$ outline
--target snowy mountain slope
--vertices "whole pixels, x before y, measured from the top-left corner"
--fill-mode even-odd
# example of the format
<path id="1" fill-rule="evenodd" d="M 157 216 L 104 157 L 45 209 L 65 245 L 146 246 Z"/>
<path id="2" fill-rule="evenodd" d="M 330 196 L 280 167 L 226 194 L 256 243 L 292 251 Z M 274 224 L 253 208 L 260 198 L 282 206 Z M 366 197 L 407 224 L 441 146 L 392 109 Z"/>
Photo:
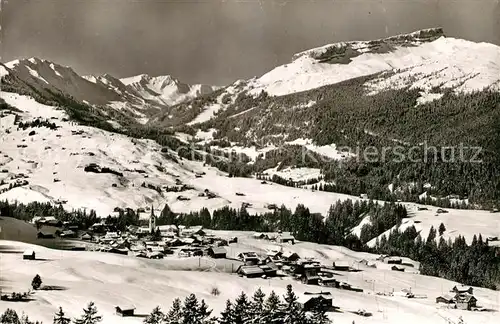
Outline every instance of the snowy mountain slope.
<path id="1" fill-rule="evenodd" d="M 208 94 L 217 89 L 217 87 L 201 84 L 190 85 L 183 83 L 169 75 L 153 77 L 145 74 L 120 79 L 121 83 L 127 86 L 127 88 L 137 92 L 142 98 L 155 101 L 161 104 L 171 106 L 187 100 L 195 98 L 199 96 Z"/>
<path id="2" fill-rule="evenodd" d="M 378 90 L 409 85 L 416 87 L 423 86 L 429 89 L 434 87 L 451 88 L 463 92 L 478 90 L 489 87 L 500 89 L 500 47 L 492 44 L 480 43 L 445 37 L 441 29 L 431 29 L 375 41 L 360 41 L 332 44 L 296 54 L 292 62 L 278 67 L 249 83 L 250 93 L 258 94 L 263 90 L 272 95 L 281 95 L 308 90 L 362 76 L 387 71 L 396 72 L 389 78 L 383 78 L 374 85 Z M 418 37 L 423 34 L 429 37 Z"/>
<path id="3" fill-rule="evenodd" d="M 1 75 L 5 77 L 12 74 L 40 91 L 47 88 L 53 91 L 60 92 L 83 103 L 95 106 L 106 106 L 114 109 L 121 110 L 142 121 L 164 108 L 201 95 L 207 94 L 216 89 L 216 87 L 201 85 L 189 85 L 181 83 L 169 76 L 161 77 L 151 77 L 143 75 L 134 83 L 135 78 L 123 79 L 124 83 L 119 79 L 107 74 L 96 76 L 80 76 L 73 69 L 59 65 L 49 61 L 36 58 L 17 60 L 6 63 L 2 68 Z"/>
<path id="4" fill-rule="evenodd" d="M 0 186 L 0 200 L 18 201 L 26 203 L 33 201 L 60 203 L 68 210 L 82 208 L 93 209 L 102 217 L 112 214 L 115 207 L 139 209 L 152 206 L 160 212 L 166 202 L 174 212 L 198 211 L 203 207 L 213 210 L 225 206 L 238 208 L 245 202 L 253 205 L 248 209 L 250 213 L 266 212 L 268 204 L 284 205 L 293 210 L 299 203 L 309 207 L 312 212 L 326 214 L 331 204 L 338 200 L 357 200 L 361 198 L 342 194 L 282 186 L 274 183 L 264 184 L 253 178 L 231 178 L 225 173 L 201 163 L 182 159 L 173 150 L 163 151 L 162 147 L 150 140 L 140 140 L 90 127 L 80 126 L 66 120 L 65 112 L 57 108 L 41 104 L 26 96 L 2 92 L 1 97 L 9 104 L 20 109 L 23 113 L 17 113 L 19 121 L 25 123 L 40 118 L 55 124 L 58 128 L 54 130 L 44 127 L 29 127 L 24 130 L 15 125 L 15 116 L 4 112 L 0 120 L 2 143 L 0 150 L 0 179 L 4 184 Z M 426 237 L 431 224 L 436 228 L 443 221 L 448 229 L 446 235 L 453 236 L 464 235 L 469 241 L 475 233 L 485 236 L 500 236 L 500 221 L 495 214 L 487 211 L 463 210 L 452 210 L 435 218 L 435 207 L 428 207 L 430 211 L 416 211 L 418 204 L 404 203 L 415 216 L 408 221 L 420 221 L 416 226 L 422 229 L 422 236 Z M 268 174 L 278 173 L 286 178 L 293 177 L 299 180 L 319 176 L 319 169 L 285 169 L 279 172 L 273 168 Z M 177 179 L 193 188 L 182 192 L 167 192 L 163 188 L 176 185 Z M 101 168 L 108 168 L 115 173 L 95 173 L 84 171 L 93 162 Z M 198 196 L 206 189 L 216 194 L 217 198 L 210 199 Z M 143 182 L 163 189 L 159 192 L 142 186 Z M 27 183 L 9 190 L 9 185 Z M 186 201 L 176 199 L 180 195 L 191 199 Z M 196 172 L 206 172 L 204 176 L 196 178 Z M 244 193 L 246 196 L 237 196 L 237 192 Z"/>
<path id="5" fill-rule="evenodd" d="M 170 256 L 162 260 L 151 260 L 99 252 L 76 252 L 53 250 L 38 246 L 2 240 L 1 244 L 20 250 L 33 249 L 37 256 L 48 261 L 36 261 L 22 260 L 21 255 L 16 253 L 2 254 L 1 272 L 9 274 L 9 281 L 3 291 L 27 291 L 31 280 L 36 273 L 41 276 L 44 284 L 64 287 L 66 290 L 37 291 L 32 302 L 26 303 L 10 303 L 0 300 L 0 311 L 10 307 L 19 312 L 24 311 L 33 319 L 49 323 L 60 305 L 70 318 L 79 316 L 83 307 L 90 301 L 94 301 L 105 324 L 113 324 L 124 320 L 128 323 L 142 323 L 143 317 L 120 318 L 113 312 L 116 305 L 131 304 L 136 307 L 136 314 L 148 314 L 156 306 L 167 312 L 174 298 L 184 298 L 191 293 L 195 293 L 199 299 L 204 299 L 213 311 L 213 315 L 217 315 L 224 309 L 226 299 L 235 299 L 242 290 L 250 297 L 259 286 L 267 295 L 273 290 L 281 297 L 285 293 L 286 285 L 291 283 L 296 294 L 301 298 L 305 292 L 332 292 L 334 305 L 340 307 L 340 312 L 331 312 L 328 316 L 337 324 L 363 323 L 367 324 L 426 323 L 458 323 L 458 318 L 462 317 L 465 323 L 477 323 L 492 324 L 496 322 L 499 309 L 498 292 L 481 288 L 474 288 L 474 294 L 478 300 L 478 304 L 491 311 L 475 312 L 447 309 L 435 303 L 436 297 L 449 291 L 456 283 L 447 280 L 410 273 L 388 270 L 375 261 L 376 255 L 357 253 L 341 247 L 304 243 L 284 248 L 298 252 L 301 257 L 314 257 L 324 264 L 329 265 L 336 260 L 346 260 L 364 271 L 334 276 L 339 280 L 364 289 L 363 293 L 302 284 L 289 278 L 247 279 L 227 272 L 231 265 L 224 260 L 189 258 L 180 259 L 175 256 Z M 228 236 L 237 236 L 242 241 L 228 248 L 229 256 L 234 257 L 238 252 L 251 250 L 263 251 L 271 247 L 268 243 L 247 238 L 251 233 L 225 232 Z M 412 293 L 426 297 L 409 299 L 397 296 L 382 296 L 375 293 L 389 293 L 411 288 Z M 369 268 L 357 263 L 363 259 L 376 263 L 379 268 Z M 372 317 L 363 317 L 350 313 L 362 309 L 372 313 Z M 215 297 L 209 293 L 216 286 L 221 294 Z M 214 266 L 220 271 L 201 271 Z"/>

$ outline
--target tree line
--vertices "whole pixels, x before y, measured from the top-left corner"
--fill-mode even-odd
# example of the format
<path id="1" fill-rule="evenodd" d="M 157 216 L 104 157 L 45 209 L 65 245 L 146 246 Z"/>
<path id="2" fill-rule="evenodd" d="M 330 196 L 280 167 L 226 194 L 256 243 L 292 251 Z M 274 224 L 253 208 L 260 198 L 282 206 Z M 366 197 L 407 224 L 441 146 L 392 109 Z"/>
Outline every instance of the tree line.
<path id="1" fill-rule="evenodd" d="M 178 297 L 174 300 L 169 310 L 165 313 L 157 306 L 152 311 L 142 322 L 146 324 L 243 324 L 266 323 L 301 324 L 328 324 L 332 323 L 326 313 L 325 309 L 318 304 L 314 306 L 311 312 L 306 313 L 300 303 L 291 285 L 288 285 L 283 300 L 273 291 L 267 296 L 260 288 L 256 290 L 252 297 L 248 297 L 243 291 L 234 301 L 227 299 L 225 308 L 219 316 L 212 316 L 212 311 L 204 300 L 199 301 L 195 294 L 191 294 L 185 298 L 183 303 Z M 66 315 L 61 306 L 54 315 L 52 324 L 98 324 L 104 318 L 98 314 L 98 310 L 94 303 L 90 301 L 80 317 L 72 319 Z M 0 316 L 0 322 L 6 324 L 41 324 L 41 322 L 33 322 L 24 314 L 20 316 L 13 309 L 8 309 Z"/>

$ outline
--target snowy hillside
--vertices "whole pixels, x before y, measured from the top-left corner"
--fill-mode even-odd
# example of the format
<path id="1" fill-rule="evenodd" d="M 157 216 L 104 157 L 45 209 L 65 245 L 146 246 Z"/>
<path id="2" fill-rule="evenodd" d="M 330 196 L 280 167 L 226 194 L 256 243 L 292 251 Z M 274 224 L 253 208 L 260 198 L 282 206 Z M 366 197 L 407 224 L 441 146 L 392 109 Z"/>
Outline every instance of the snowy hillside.
<path id="1" fill-rule="evenodd" d="M 89 301 L 94 301 L 104 324 L 125 323 L 142 323 L 142 317 L 118 318 L 113 309 L 118 305 L 134 305 L 138 314 L 149 314 L 157 304 L 164 312 L 169 309 L 174 298 L 183 298 L 194 292 L 199 299 L 204 299 L 213 311 L 213 315 L 218 315 L 223 310 L 226 299 L 234 299 L 242 290 L 250 296 L 259 287 L 268 295 L 273 289 L 278 295 L 283 296 L 287 284 L 292 284 L 294 290 L 301 300 L 305 292 L 332 292 L 333 304 L 339 308 L 339 312 L 330 312 L 328 316 L 337 324 L 366 323 L 380 324 L 419 323 L 457 323 L 460 316 L 466 323 L 478 323 L 491 324 L 496 323 L 499 309 L 498 292 L 481 288 L 474 288 L 474 293 L 480 306 L 489 311 L 475 312 L 450 309 L 435 303 L 435 298 L 448 292 L 456 283 L 442 279 L 423 276 L 409 272 L 391 271 L 387 264 L 376 261 L 376 255 L 354 252 L 342 247 L 321 245 L 302 242 L 284 249 L 296 252 L 302 257 L 313 257 L 325 265 L 331 265 L 333 261 L 343 260 L 362 272 L 336 273 L 335 279 L 365 289 L 362 293 L 325 287 L 305 285 L 290 278 L 248 279 L 230 273 L 231 263 L 239 264 L 235 261 L 191 258 L 181 258 L 170 256 L 162 260 L 151 260 L 99 252 L 75 252 L 55 250 L 16 242 L 2 241 L 1 243 L 21 252 L 28 249 L 33 249 L 40 261 L 22 260 L 22 255 L 18 253 L 2 254 L 1 273 L 9 273 L 9 281 L 2 291 L 27 291 L 34 275 L 39 273 L 45 285 L 62 286 L 63 290 L 37 291 L 33 296 L 34 300 L 27 303 L 10 303 L 0 300 L 0 309 L 12 308 L 19 312 L 24 311 L 33 319 L 51 322 L 53 315 L 61 305 L 69 317 L 77 317 Z M 236 232 L 213 233 L 217 235 L 238 236 L 240 242 L 227 248 L 230 258 L 243 251 L 254 251 L 264 254 L 268 248 L 280 248 L 271 244 L 249 238 L 252 233 Z M 397 294 L 403 289 L 408 289 L 420 298 L 408 299 Z M 351 313 L 361 309 L 371 313 L 372 317 L 364 317 Z M 215 297 L 210 293 L 215 286 L 221 294 Z M 360 260 L 375 264 L 376 268 L 366 267 Z"/>

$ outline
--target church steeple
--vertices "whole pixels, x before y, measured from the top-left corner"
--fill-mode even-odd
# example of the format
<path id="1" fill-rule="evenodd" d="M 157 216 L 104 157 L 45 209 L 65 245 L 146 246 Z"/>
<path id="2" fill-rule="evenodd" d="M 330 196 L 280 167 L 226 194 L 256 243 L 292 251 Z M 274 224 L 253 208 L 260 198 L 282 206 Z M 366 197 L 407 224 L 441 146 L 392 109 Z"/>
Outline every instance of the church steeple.
<path id="1" fill-rule="evenodd" d="M 151 213 L 149 221 L 149 226 L 150 232 L 152 232 L 156 230 L 156 217 L 154 213 L 154 209 L 152 205 L 151 208 Z"/>

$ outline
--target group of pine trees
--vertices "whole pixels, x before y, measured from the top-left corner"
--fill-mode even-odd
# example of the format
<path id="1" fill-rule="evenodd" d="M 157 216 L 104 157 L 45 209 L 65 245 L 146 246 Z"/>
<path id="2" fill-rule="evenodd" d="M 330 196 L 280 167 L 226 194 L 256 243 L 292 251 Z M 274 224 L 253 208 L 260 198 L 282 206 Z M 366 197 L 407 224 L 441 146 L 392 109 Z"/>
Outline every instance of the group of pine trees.
<path id="1" fill-rule="evenodd" d="M 436 276 L 470 285 L 495 289 L 500 289 L 500 256 L 495 248 L 489 246 L 487 241 L 483 240 L 482 235 L 474 236 L 469 246 L 464 237 L 458 236 L 452 241 L 451 239 L 445 240 L 442 235 L 447 230 L 442 223 L 437 230 L 432 227 L 426 239 L 421 237 L 414 226 L 409 227 L 403 231 L 391 231 L 388 236 L 384 235 L 377 239 L 374 247 L 366 250 L 375 253 L 404 256 L 420 262 L 420 274 Z"/>
<path id="2" fill-rule="evenodd" d="M 296 295 L 293 291 L 292 286 L 288 284 L 286 293 L 283 297 L 283 301 L 273 290 L 267 297 L 260 288 L 255 291 L 254 295 L 250 298 L 243 292 L 233 301 L 227 299 L 225 308 L 218 317 L 210 316 L 212 312 L 203 299 L 200 303 L 194 293 L 185 298 L 184 303 L 179 299 L 175 299 L 169 311 L 164 314 L 158 306 L 153 310 L 144 321 L 145 324 L 244 324 L 267 323 L 302 324 L 329 324 L 331 321 L 326 314 L 326 310 L 318 305 L 310 314 L 305 312 Z"/>
<path id="3" fill-rule="evenodd" d="M 65 312 L 63 310 L 60 306 L 59 309 L 55 314 L 53 318 L 53 324 L 97 324 L 102 321 L 102 316 L 98 314 L 97 308 L 93 302 L 90 302 L 87 307 L 83 309 L 83 313 L 80 317 L 72 319 L 66 316 Z M 37 322 L 30 321 L 27 315 L 23 314 L 20 317 L 15 310 L 7 309 L 0 317 L 0 323 L 5 324 L 42 324 L 42 322 L 36 321 Z"/>

